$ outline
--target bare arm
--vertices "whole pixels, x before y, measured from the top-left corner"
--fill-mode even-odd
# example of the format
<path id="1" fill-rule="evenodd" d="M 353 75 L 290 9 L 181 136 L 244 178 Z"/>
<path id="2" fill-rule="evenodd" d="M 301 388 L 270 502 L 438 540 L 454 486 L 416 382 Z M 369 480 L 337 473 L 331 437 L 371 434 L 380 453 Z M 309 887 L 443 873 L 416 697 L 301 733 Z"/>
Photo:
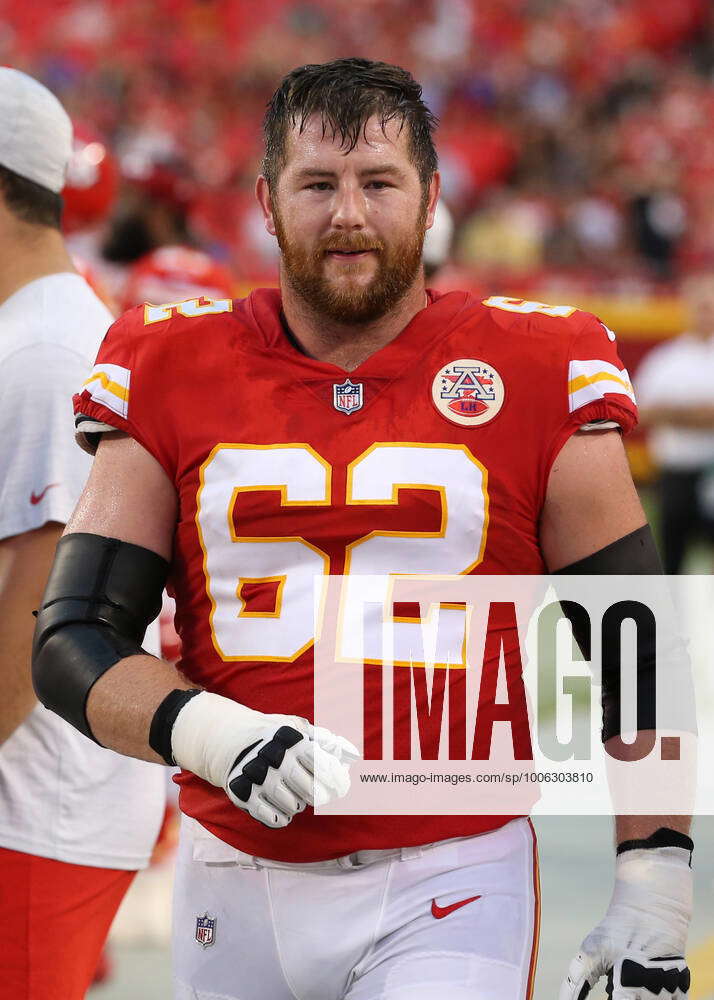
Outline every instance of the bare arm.
<path id="1" fill-rule="evenodd" d="M 566 442 L 551 470 L 541 522 L 541 546 L 548 570 L 556 571 L 588 556 L 645 524 L 646 519 L 633 483 L 619 432 L 613 431 L 577 432 Z M 684 816 L 621 816 L 616 817 L 617 841 L 646 838 L 658 828 L 664 826 L 688 833 L 691 818 Z M 615 743 L 611 739 L 605 749 L 612 749 Z"/>
<path id="2" fill-rule="evenodd" d="M 548 570 L 553 573 L 595 552 L 645 524 L 646 519 L 634 486 L 619 432 L 615 430 L 578 432 L 569 438 L 557 457 L 551 469 L 540 526 L 540 544 Z"/>
<path id="3" fill-rule="evenodd" d="M 64 533 L 86 532 L 120 539 L 147 548 L 169 561 L 177 512 L 177 499 L 174 487 L 157 461 L 132 438 L 118 432 L 103 436 L 86 487 Z M 148 745 L 149 728 L 156 708 L 168 693 L 176 688 L 187 689 L 191 687 L 172 665 L 152 657 L 136 655 L 122 659 L 102 675 L 92 688 L 87 703 L 87 716 L 93 733 L 101 744 L 127 755 L 154 762 L 164 762 Z"/>
<path id="4" fill-rule="evenodd" d="M 36 704 L 31 678 L 30 661 L 34 622 L 32 613 L 39 605 L 57 544 L 63 525 L 51 522 L 35 530 L 0 540 L 0 618 L 2 637 L 0 644 L 0 676 L 2 680 L 3 694 L 0 704 L 0 745 L 4 742 L 24 720 Z"/>

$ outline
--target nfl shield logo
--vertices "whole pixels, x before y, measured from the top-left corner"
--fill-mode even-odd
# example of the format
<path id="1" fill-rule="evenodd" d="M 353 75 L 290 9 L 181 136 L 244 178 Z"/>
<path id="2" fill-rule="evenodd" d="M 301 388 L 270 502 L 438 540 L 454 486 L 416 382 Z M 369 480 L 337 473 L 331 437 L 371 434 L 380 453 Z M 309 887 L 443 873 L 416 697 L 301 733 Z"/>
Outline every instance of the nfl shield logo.
<path id="1" fill-rule="evenodd" d="M 205 948 L 206 947 L 213 944 L 215 939 L 215 930 L 217 918 L 211 916 L 204 912 L 204 915 L 197 917 L 195 935 L 195 940 Z"/>
<path id="2" fill-rule="evenodd" d="M 348 377 L 342 384 L 335 384 L 333 387 L 333 405 L 337 410 L 347 414 L 353 413 L 362 408 L 363 404 L 363 383 L 353 384 Z"/>

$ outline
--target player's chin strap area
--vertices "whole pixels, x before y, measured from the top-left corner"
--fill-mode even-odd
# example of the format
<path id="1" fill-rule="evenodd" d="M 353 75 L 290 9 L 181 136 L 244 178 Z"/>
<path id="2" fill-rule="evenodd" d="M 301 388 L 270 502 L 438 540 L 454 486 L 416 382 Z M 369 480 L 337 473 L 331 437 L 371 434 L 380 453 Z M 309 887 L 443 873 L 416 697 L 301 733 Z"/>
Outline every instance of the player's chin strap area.
<path id="1" fill-rule="evenodd" d="M 168 563 L 159 555 L 145 548 L 115 539 L 87 533 L 70 533 L 60 540 L 37 619 L 32 654 L 32 669 L 35 692 L 42 703 L 91 739 L 95 739 L 86 717 L 86 701 L 92 686 L 111 666 L 129 655 L 149 655 L 141 646 L 147 626 L 160 613 L 163 590 L 168 572 Z"/>
<path id="2" fill-rule="evenodd" d="M 605 918 L 583 941 L 578 955 L 573 959 L 560 991 L 559 1000 L 584 1000 L 601 977 L 607 976 L 607 993 L 609 1000 L 684 1000 L 689 995 L 690 975 L 684 956 L 689 923 L 691 918 L 693 893 L 691 862 L 694 843 L 688 836 L 668 828 L 660 828 L 647 839 L 622 842 L 618 847 L 615 888 Z"/>

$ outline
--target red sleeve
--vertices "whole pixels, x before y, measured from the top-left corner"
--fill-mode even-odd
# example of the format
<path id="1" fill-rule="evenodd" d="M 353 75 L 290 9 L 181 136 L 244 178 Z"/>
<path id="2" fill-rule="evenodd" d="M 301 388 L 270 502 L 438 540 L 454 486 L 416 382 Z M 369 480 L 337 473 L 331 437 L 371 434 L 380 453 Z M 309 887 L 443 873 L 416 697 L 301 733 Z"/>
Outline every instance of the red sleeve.
<path id="1" fill-rule="evenodd" d="M 169 471 L 167 460 L 156 434 L 156 427 L 160 425 L 160 416 L 155 412 L 160 405 L 161 389 L 161 374 L 157 367 L 155 339 L 145 328 L 143 306 L 131 310 L 124 314 L 109 328 L 100 346 L 92 372 L 73 398 L 77 441 L 84 450 L 94 453 L 103 432 L 116 429 L 124 432 L 133 437 Z"/>
<path id="2" fill-rule="evenodd" d="M 624 434 L 629 433 L 637 423 L 637 407 L 633 387 L 628 373 L 618 355 L 615 334 L 596 317 L 585 313 L 585 322 L 572 339 L 567 374 L 567 400 L 570 423 L 576 428 L 595 421 L 611 421 L 617 423 Z"/>
<path id="3" fill-rule="evenodd" d="M 637 424 L 637 405 L 629 374 L 620 359 L 617 351 L 615 334 L 594 315 L 578 313 L 584 320 L 571 334 L 567 364 L 564 369 L 560 388 L 563 419 L 551 442 L 544 472 L 544 489 L 554 460 L 570 436 L 579 429 L 592 429 L 599 424 L 616 424 L 624 434 L 629 433 Z"/>

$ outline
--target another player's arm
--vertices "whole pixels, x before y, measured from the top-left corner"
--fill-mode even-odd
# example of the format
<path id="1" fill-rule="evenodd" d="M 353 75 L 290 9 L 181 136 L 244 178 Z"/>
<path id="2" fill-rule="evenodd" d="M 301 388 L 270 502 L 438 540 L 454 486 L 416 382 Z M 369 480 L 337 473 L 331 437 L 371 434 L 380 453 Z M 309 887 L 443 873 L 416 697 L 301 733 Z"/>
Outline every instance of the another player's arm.
<path id="1" fill-rule="evenodd" d="M 6 741 L 37 704 L 31 676 L 30 661 L 34 623 L 32 612 L 38 607 L 57 544 L 69 512 L 66 498 L 78 495 L 87 470 L 72 440 L 72 427 L 66 419 L 67 399 L 75 384 L 86 377 L 86 361 L 58 343 L 40 341 L 21 348 L 4 361 L 0 403 L 0 437 L 5 447 L 0 474 L 4 505 L 0 511 L 0 681 L 3 690 L 0 700 L 0 745 Z M 46 487 L 35 497 L 34 489 Z"/>
<path id="2" fill-rule="evenodd" d="M 0 645 L 0 677 L 4 694 L 0 702 L 0 745 L 4 742 L 25 719 L 37 703 L 31 680 L 30 661 L 34 623 L 32 612 L 39 604 L 46 579 L 62 529 L 61 523 L 49 522 L 41 527 L 0 540 L 0 621 L 2 628 L 2 641 Z"/>
<path id="3" fill-rule="evenodd" d="M 43 702 L 95 741 L 118 752 L 152 762 L 177 764 L 224 790 L 233 803 L 269 827 L 284 827 L 305 805 L 346 794 L 350 784 L 346 764 L 359 754 L 350 743 L 295 716 L 265 715 L 222 696 L 191 687 L 173 665 L 144 653 L 139 644 L 147 623 L 158 613 L 172 547 L 178 504 L 175 488 L 156 459 L 135 440 L 121 433 L 109 433 L 101 441 L 86 488 L 61 540 L 38 616 L 33 653 L 33 677 L 38 694 Z"/>
<path id="4" fill-rule="evenodd" d="M 687 995 L 689 975 L 683 955 L 692 905 L 691 842 L 688 837 L 689 816 L 616 816 L 617 865 L 615 887 L 610 907 L 601 923 L 584 939 L 561 987 L 560 1000 L 584 1000 L 600 977 L 609 975 L 608 996 L 625 999 L 644 995 L 640 990 L 648 986 L 653 994 L 680 1000 Z M 551 470 L 542 517 L 540 539 L 546 565 L 551 572 L 633 574 L 659 572 L 656 552 L 630 474 L 619 433 L 615 431 L 576 432 L 565 444 Z M 604 745 L 623 758 L 623 744 L 613 736 Z"/>

